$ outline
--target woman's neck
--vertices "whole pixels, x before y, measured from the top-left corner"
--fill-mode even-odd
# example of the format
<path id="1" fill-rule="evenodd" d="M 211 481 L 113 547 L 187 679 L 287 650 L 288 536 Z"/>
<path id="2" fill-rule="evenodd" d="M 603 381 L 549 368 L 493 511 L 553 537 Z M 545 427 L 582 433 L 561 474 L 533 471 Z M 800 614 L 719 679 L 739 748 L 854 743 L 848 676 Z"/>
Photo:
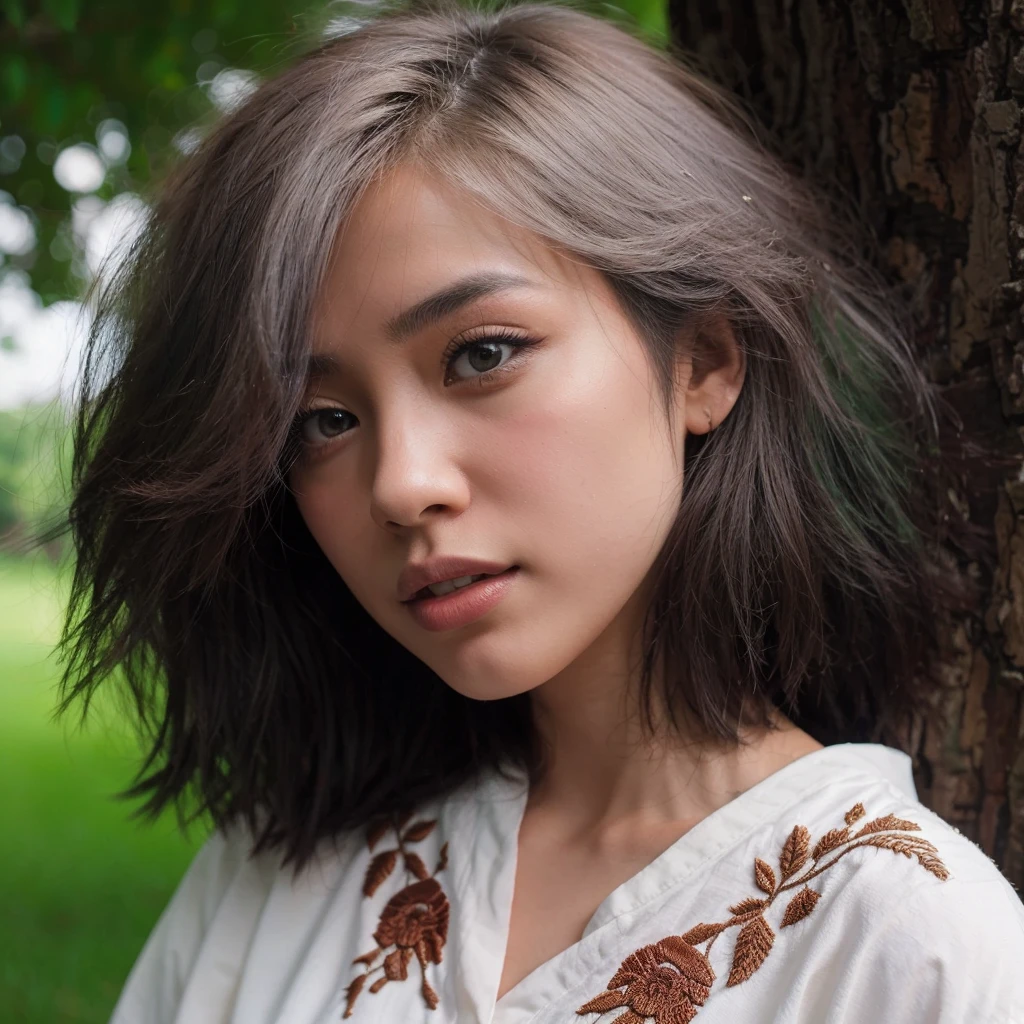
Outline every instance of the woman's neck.
<path id="1" fill-rule="evenodd" d="M 655 738 L 645 735 L 635 701 L 636 677 L 598 650 L 591 650 L 584 660 L 530 693 L 535 723 L 546 755 L 544 773 L 531 790 L 530 805 L 557 813 L 571 830 L 600 832 L 628 821 L 695 823 L 793 760 L 823 746 L 774 708 L 771 717 L 777 728 L 740 729 L 742 744 L 709 743 L 672 731 L 658 705 L 659 685 L 651 688 Z"/>

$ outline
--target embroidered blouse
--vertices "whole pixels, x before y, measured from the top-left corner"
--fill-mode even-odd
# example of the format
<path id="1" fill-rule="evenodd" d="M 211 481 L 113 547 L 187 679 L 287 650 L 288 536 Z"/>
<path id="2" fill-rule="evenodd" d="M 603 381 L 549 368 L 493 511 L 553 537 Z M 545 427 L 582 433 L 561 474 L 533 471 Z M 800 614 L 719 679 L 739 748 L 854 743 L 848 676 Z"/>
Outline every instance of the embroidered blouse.
<path id="1" fill-rule="evenodd" d="M 918 801 L 908 754 L 880 744 L 845 743 L 822 748 L 791 762 L 706 817 L 600 903 L 577 942 L 545 962 L 497 1000 L 513 892 L 518 830 L 527 797 L 526 781 L 491 775 L 396 821 L 380 822 L 326 844 L 298 879 L 271 854 L 250 857 L 246 836 L 237 828 L 214 834 L 196 856 L 131 971 L 110 1024 L 512 1024 L 858 1024 L 1022 1024 L 1024 1020 L 1024 903 L 990 858 L 973 842 Z"/>

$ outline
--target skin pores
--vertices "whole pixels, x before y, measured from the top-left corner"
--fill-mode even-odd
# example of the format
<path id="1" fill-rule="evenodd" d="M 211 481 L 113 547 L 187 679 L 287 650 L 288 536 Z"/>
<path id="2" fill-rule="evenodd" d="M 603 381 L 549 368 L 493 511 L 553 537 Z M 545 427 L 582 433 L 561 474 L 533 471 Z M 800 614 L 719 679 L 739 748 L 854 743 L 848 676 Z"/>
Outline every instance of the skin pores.
<path id="1" fill-rule="evenodd" d="M 736 366 L 728 363 L 703 383 L 700 393 L 679 388 L 675 437 L 664 415 L 659 384 L 639 339 L 600 273 L 564 258 L 535 237 L 484 211 L 411 167 L 401 167 L 364 195 L 339 233 L 314 319 L 313 350 L 326 370 L 309 385 L 308 410 L 322 413 L 304 423 L 304 452 L 289 478 L 301 513 L 317 542 L 359 602 L 386 631 L 461 694 L 482 700 L 510 696 L 558 679 L 569 685 L 594 671 L 624 673 L 629 645 L 642 620 L 641 587 L 680 503 L 684 429 L 703 430 L 725 416 L 740 387 Z M 403 566 L 439 555 L 481 558 L 520 568 L 503 599 L 475 622 L 445 631 L 425 630 L 399 600 L 398 583 Z M 465 276 L 485 271 L 521 275 L 531 283 L 486 295 L 397 342 L 384 327 L 394 315 Z M 447 367 L 442 360 L 452 340 L 478 336 L 489 345 L 462 353 Z M 518 349 L 501 342 L 501 330 L 533 344 Z"/>

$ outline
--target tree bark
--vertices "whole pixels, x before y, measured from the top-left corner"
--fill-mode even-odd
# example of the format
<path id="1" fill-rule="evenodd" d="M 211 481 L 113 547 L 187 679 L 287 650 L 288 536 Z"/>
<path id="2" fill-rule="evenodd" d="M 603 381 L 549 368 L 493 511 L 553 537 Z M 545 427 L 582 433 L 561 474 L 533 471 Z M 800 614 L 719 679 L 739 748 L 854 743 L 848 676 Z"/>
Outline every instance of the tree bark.
<path id="1" fill-rule="evenodd" d="M 1024 326 L 1024 151 L 1021 147 L 1021 104 L 1024 100 L 1024 0 L 670 0 L 669 13 L 675 41 L 699 58 L 704 70 L 744 99 L 787 163 L 856 207 L 877 242 L 869 256 L 903 292 L 914 313 L 919 355 L 931 378 L 945 385 L 968 433 L 998 447 L 1003 461 L 979 459 L 951 477 L 936 499 L 970 544 L 949 542 L 948 556 L 978 583 L 981 600 L 939 624 L 939 655 L 949 686 L 937 695 L 947 724 L 940 729 L 917 726 L 906 739 L 921 800 L 983 848 L 1020 892 L 1024 890 Z"/>

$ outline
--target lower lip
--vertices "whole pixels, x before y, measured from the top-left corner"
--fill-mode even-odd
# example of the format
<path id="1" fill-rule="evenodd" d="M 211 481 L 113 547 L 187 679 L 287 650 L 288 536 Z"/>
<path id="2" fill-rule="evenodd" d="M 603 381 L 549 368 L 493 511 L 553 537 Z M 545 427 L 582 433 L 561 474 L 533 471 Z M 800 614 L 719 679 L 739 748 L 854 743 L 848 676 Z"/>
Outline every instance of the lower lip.
<path id="1" fill-rule="evenodd" d="M 483 579 L 445 595 L 421 598 L 404 603 L 419 625 L 430 631 L 445 631 L 465 625 L 480 618 L 503 599 L 519 570 L 516 566 L 500 574 Z"/>

